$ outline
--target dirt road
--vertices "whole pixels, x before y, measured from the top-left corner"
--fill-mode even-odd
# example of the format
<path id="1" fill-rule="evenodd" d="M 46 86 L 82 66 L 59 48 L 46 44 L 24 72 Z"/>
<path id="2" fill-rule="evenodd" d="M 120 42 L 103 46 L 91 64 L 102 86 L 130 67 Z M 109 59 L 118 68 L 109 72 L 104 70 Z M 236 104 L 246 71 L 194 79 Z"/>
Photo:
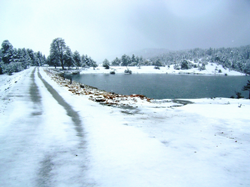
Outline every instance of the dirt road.
<path id="1" fill-rule="evenodd" d="M 0 114 L 0 182 L 0 186 L 64 186 L 89 186 L 86 182 L 85 177 L 87 154 L 85 148 L 83 122 L 78 114 L 53 88 L 49 83 L 45 81 L 39 72 L 39 68 L 31 68 L 27 70 L 12 84 L 6 90 L 2 91 L 2 104 Z"/>

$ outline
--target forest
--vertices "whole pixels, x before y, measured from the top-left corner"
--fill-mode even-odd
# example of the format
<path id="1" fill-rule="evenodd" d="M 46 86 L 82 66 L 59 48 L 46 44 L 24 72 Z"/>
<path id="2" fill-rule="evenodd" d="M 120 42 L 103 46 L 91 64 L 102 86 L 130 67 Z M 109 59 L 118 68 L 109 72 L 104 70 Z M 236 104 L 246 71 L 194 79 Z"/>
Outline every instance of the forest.
<path id="1" fill-rule="evenodd" d="M 228 48 L 222 48 L 212 49 L 214 48 L 205 49 L 197 48 L 188 50 L 168 51 L 157 55 L 153 55 L 149 58 L 145 58 L 133 55 L 131 56 L 124 54 L 119 58 L 117 57 L 110 62 L 106 58 L 101 65 L 108 69 L 111 66 L 147 66 L 151 65 L 156 66 L 167 66 L 174 64 L 176 69 L 181 68 L 188 69 L 195 65 L 199 67 L 200 70 L 205 69 L 206 63 L 213 63 L 220 64 L 225 68 L 227 68 L 248 74 L 250 74 L 250 45 L 245 46 Z M 63 38 L 55 38 L 50 45 L 50 53 L 47 57 L 39 51 L 35 52 L 31 49 L 20 48 L 16 49 L 12 45 L 7 39 L 2 42 L 0 53 L 0 74 L 6 73 L 11 75 L 13 72 L 17 72 L 27 68 L 30 66 L 41 66 L 45 64 L 56 67 L 61 67 L 62 69 L 75 67 L 76 68 L 82 67 L 86 68 L 91 67 L 95 68 L 99 65 L 89 55 L 82 55 L 77 51 L 72 52 L 69 46 L 67 46 Z"/>
<path id="2" fill-rule="evenodd" d="M 72 52 L 69 46 L 66 46 L 65 40 L 61 38 L 57 38 L 53 40 L 50 47 L 50 54 L 47 59 L 47 64 L 56 68 L 57 66 L 61 66 L 62 69 L 65 69 L 65 67 L 68 67 L 68 69 L 72 67 L 77 67 L 75 68 L 84 67 L 92 67 L 94 68 L 98 66 L 96 62 L 90 57 L 87 56 L 89 55 L 80 55 L 80 53 L 78 51 Z"/>
<path id="3" fill-rule="evenodd" d="M 162 63 L 167 65 L 172 64 L 181 64 L 186 60 L 205 65 L 209 62 L 220 64 L 225 68 L 228 68 L 236 71 L 243 72 L 247 74 L 250 74 L 250 45 L 238 47 L 230 48 L 225 48 L 211 49 L 213 48 L 206 49 L 194 48 L 196 49 L 177 51 L 170 51 L 167 53 L 150 58 L 153 62 L 159 59 Z"/>
<path id="4" fill-rule="evenodd" d="M 185 67 L 184 69 L 192 68 L 193 62 L 197 64 L 201 70 L 206 68 L 204 67 L 208 62 L 211 63 L 221 64 L 225 68 L 229 68 L 229 69 L 248 74 L 250 74 L 250 45 L 245 46 L 230 48 L 225 48 L 211 49 L 213 48 L 205 49 L 197 48 L 189 50 L 170 51 L 143 59 L 142 57 L 135 57 L 135 55 L 129 56 L 124 54 L 121 58 L 115 58 L 110 64 L 111 66 L 115 66 L 119 65 L 124 66 L 145 66 L 152 65 L 156 66 L 175 65 L 176 69 Z M 108 62 L 105 59 L 105 67 Z"/>
<path id="5" fill-rule="evenodd" d="M 12 44 L 7 40 L 4 40 L 2 43 L 0 53 L 0 74 L 5 74 L 5 73 L 10 75 L 14 72 L 18 72 L 28 68 L 30 66 L 39 66 L 43 65 L 46 61 L 46 57 L 40 51 L 36 52 L 35 53 L 32 49 L 18 48 L 19 49 L 14 48 Z"/>
<path id="6" fill-rule="evenodd" d="M 50 66 L 54 66 L 55 68 L 59 66 L 63 69 L 66 67 L 70 68 L 73 67 L 96 67 L 98 66 L 96 62 L 86 55 L 80 55 L 78 51 L 72 52 L 69 46 L 66 46 L 65 40 L 61 38 L 57 38 L 52 41 L 50 48 L 50 53 L 47 57 L 39 51 L 35 53 L 32 49 L 18 48 L 19 49 L 14 48 L 12 44 L 8 40 L 4 40 L 2 43 L 0 53 L 0 74 L 7 74 L 11 75 L 14 72 L 18 72 L 28 68 L 30 66 L 42 66 L 46 64 Z"/>

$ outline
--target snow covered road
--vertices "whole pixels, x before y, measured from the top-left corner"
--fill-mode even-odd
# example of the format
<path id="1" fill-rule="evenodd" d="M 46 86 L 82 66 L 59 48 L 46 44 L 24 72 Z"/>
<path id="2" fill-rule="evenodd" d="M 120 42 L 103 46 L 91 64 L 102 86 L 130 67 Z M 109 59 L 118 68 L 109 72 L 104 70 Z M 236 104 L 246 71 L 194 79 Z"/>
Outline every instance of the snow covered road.
<path id="1" fill-rule="evenodd" d="M 82 127 L 82 123 L 79 116 L 41 76 L 37 69 L 31 68 L 20 73 L 2 96 L 4 106 L 1 106 L 0 139 L 0 186 L 61 186 L 61 184 L 68 186 L 81 186 L 85 184 L 84 179 L 84 174 L 86 161 L 86 157 L 84 145 L 84 132 Z"/>

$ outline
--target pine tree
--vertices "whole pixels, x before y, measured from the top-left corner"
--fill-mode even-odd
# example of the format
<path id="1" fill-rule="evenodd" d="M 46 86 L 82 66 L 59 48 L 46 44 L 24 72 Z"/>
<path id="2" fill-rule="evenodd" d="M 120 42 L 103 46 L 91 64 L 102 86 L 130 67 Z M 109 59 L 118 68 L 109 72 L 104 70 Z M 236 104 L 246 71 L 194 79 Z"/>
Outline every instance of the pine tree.
<path id="1" fill-rule="evenodd" d="M 116 57 L 115 60 L 112 61 L 112 66 L 119 66 L 121 64 L 121 60 L 120 59 Z"/>
<path id="2" fill-rule="evenodd" d="M 58 60 L 55 58 L 53 58 L 55 57 L 50 55 L 46 58 L 48 59 L 46 60 L 48 65 L 53 66 L 56 68 L 56 67 L 60 65 Z"/>
<path id="3" fill-rule="evenodd" d="M 163 66 L 162 61 L 161 63 L 160 59 L 156 59 L 158 60 L 153 64 L 158 67 Z"/>
<path id="4" fill-rule="evenodd" d="M 250 81 L 249 79 L 247 85 L 244 86 L 242 90 L 245 91 L 249 91 L 249 100 L 250 98 Z"/>
<path id="5" fill-rule="evenodd" d="M 40 61 L 39 63 L 39 57 L 38 59 L 39 56 L 37 52 L 34 52 L 33 61 L 33 65 L 35 66 L 39 66 Z"/>
<path id="6" fill-rule="evenodd" d="M 128 56 L 124 54 L 121 59 L 122 63 L 121 62 L 121 66 L 128 66 L 131 62 L 131 58 Z"/>
<path id="7" fill-rule="evenodd" d="M 74 66 L 74 62 L 72 53 L 70 48 L 67 46 L 66 49 L 66 51 L 63 56 L 64 64 L 65 65 L 69 68 L 73 66 Z"/>
<path id="8" fill-rule="evenodd" d="M 86 67 L 90 67 L 90 60 L 88 56 L 86 55 L 84 59 L 84 63 Z"/>
<path id="9" fill-rule="evenodd" d="M 136 58 L 134 54 L 133 54 L 131 58 L 131 60 L 132 64 L 134 62 L 136 62 Z"/>
<path id="10" fill-rule="evenodd" d="M 105 69 L 109 69 L 110 64 L 108 60 L 106 58 L 103 62 L 103 67 L 105 67 Z"/>
<path id="11" fill-rule="evenodd" d="M 246 65 L 245 63 L 244 71 L 246 74 L 250 74 L 250 59 L 249 59 L 247 60 L 246 61 Z"/>
<path id="12" fill-rule="evenodd" d="M 32 49 L 27 49 L 27 51 L 29 55 L 31 60 L 30 65 L 35 66 L 36 65 L 35 62 L 35 58 L 34 53 Z"/>
<path id="13" fill-rule="evenodd" d="M 30 66 L 31 62 L 31 59 L 26 49 L 24 48 L 22 49 L 23 55 L 23 60 L 24 60 L 22 64 L 23 68 L 26 69 Z"/>
<path id="14" fill-rule="evenodd" d="M 81 58 L 81 67 L 86 67 L 87 66 L 86 62 L 86 58 L 85 55 L 82 55 Z"/>
<path id="15" fill-rule="evenodd" d="M 81 66 L 81 57 L 78 51 L 75 51 L 73 54 L 73 59 L 77 68 Z"/>
<path id="16" fill-rule="evenodd" d="M 86 59 L 88 59 L 87 62 L 87 63 L 89 67 L 93 67 L 94 70 L 97 66 L 98 66 L 96 62 L 90 57 L 88 58 Z M 85 56 L 87 57 L 87 55 Z"/>
<path id="17" fill-rule="evenodd" d="M 7 40 L 4 40 L 2 43 L 2 49 L 1 47 L 2 57 L 2 61 L 7 64 L 10 63 L 13 56 L 13 52 L 14 52 L 12 44 Z"/>
<path id="18" fill-rule="evenodd" d="M 92 61 L 92 66 L 95 71 L 95 68 L 99 66 L 97 64 L 93 59 Z"/>
<path id="19" fill-rule="evenodd" d="M 41 66 L 45 63 L 45 59 L 41 52 L 39 50 L 36 54 L 35 52 L 36 56 L 37 66 Z"/>

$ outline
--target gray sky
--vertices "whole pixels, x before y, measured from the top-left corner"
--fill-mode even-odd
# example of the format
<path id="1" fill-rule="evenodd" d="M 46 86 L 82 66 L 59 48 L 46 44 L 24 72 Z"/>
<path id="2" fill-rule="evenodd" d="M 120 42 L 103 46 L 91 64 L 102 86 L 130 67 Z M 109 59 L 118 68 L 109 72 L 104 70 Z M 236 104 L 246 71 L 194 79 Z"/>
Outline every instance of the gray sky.
<path id="1" fill-rule="evenodd" d="M 72 51 L 78 50 L 82 54 L 86 54 L 90 56 L 95 60 L 101 62 L 106 58 L 114 55 L 118 55 L 146 48 L 164 48 L 172 50 L 181 49 L 188 49 L 197 47 L 206 48 L 228 47 L 246 45 L 250 44 L 250 0 L 66 0 L 0 0 L 0 42 L 7 39 L 10 41 L 15 48 L 30 48 L 36 51 L 41 51 L 45 56 L 49 54 L 50 45 L 53 39 L 59 37 L 63 38 Z"/>

